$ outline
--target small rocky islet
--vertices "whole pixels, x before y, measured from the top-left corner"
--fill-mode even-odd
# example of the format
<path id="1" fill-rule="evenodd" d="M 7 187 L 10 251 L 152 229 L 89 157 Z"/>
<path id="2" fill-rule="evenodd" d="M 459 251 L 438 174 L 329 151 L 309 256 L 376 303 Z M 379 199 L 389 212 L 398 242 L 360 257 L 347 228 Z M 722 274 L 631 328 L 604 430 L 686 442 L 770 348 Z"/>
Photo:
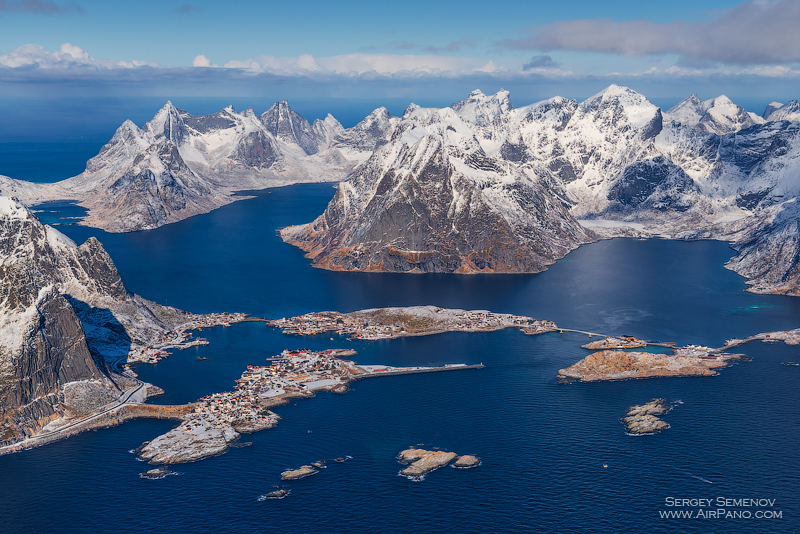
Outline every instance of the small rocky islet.
<path id="1" fill-rule="evenodd" d="M 317 474 L 319 471 L 311 465 L 304 465 L 296 469 L 290 469 L 286 470 L 281 473 L 281 479 L 284 481 L 296 480 Z"/>
<path id="2" fill-rule="evenodd" d="M 269 499 L 277 500 L 282 499 L 289 495 L 292 490 L 280 488 L 282 489 L 277 489 L 271 492 L 261 495 L 258 500 L 261 501 Z"/>
<path id="3" fill-rule="evenodd" d="M 619 420 L 626 426 L 626 433 L 630 435 L 649 435 L 657 433 L 670 428 L 670 425 L 665 421 L 657 416 L 666 414 L 673 409 L 673 405 L 667 403 L 666 399 L 662 398 L 655 398 L 644 404 L 630 406 L 627 411 L 626 416 Z"/>
<path id="4" fill-rule="evenodd" d="M 155 480 L 164 478 L 170 475 L 180 475 L 177 473 L 164 467 L 159 467 L 140 474 L 140 477 L 146 479 Z"/>
<path id="5" fill-rule="evenodd" d="M 422 480 L 424 476 L 434 470 L 452 463 L 453 467 L 460 468 L 471 468 L 480 465 L 481 461 L 477 456 L 471 455 L 466 455 L 460 456 L 453 452 L 437 450 L 429 450 L 413 447 L 401 451 L 396 458 L 403 464 L 408 465 L 398 473 L 401 475 L 416 481 Z"/>

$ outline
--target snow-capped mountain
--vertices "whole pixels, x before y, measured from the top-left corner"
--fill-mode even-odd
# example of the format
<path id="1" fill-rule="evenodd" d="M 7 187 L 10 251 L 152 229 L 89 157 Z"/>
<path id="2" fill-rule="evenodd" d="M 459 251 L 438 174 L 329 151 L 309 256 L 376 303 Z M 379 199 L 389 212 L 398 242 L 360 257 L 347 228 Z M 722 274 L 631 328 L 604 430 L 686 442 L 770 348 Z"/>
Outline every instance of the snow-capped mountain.
<path id="1" fill-rule="evenodd" d="M 784 120 L 793 121 L 800 121 L 800 103 L 796 100 L 792 100 L 784 104 L 774 102 L 769 105 L 765 111 L 764 118 L 769 121 L 780 121 Z"/>
<path id="2" fill-rule="evenodd" d="M 406 113 L 394 139 L 375 153 L 348 181 L 340 184 L 336 194 L 323 215 L 310 224 L 285 228 L 280 232 L 283 239 L 306 250 L 317 266 L 335 270 L 415 272 L 538 272 L 579 245 L 591 241 L 594 236 L 574 220 L 561 203 L 540 184 L 531 180 L 515 167 L 487 157 L 463 121 L 450 110 L 428 110 L 412 106 Z"/>
<path id="3" fill-rule="evenodd" d="M 800 125 L 760 119 L 722 97 L 702 102 L 694 95 L 665 113 L 635 91 L 614 85 L 581 103 L 558 97 L 514 109 L 505 91 L 488 96 L 476 90 L 465 100 L 443 109 L 421 108 L 412 104 L 392 126 L 391 140 L 379 149 L 342 184 L 324 214 L 311 224 L 283 229 L 282 238 L 308 251 L 316 266 L 337 269 L 374 270 L 502 270 L 538 270 L 579 243 L 592 239 L 591 233 L 575 232 L 574 219 L 622 219 L 646 225 L 649 232 L 687 238 L 702 236 L 730 240 L 741 253 L 729 267 L 765 279 L 754 283 L 754 290 L 798 292 L 796 276 L 778 284 L 789 268 L 793 240 L 786 241 L 784 233 L 793 231 L 790 201 L 800 195 Z M 470 263 L 469 253 L 483 248 L 465 238 L 481 219 L 504 229 L 507 222 L 519 250 L 536 250 L 539 257 L 515 265 L 494 257 L 494 263 Z M 765 270 L 752 267 L 763 260 L 760 252 L 779 240 L 788 243 L 777 252 L 784 260 L 763 262 Z M 527 241 L 525 236 L 540 235 L 539 242 Z M 530 199 L 536 199 L 544 209 L 532 207 Z"/>
<path id="4" fill-rule="evenodd" d="M 121 377 L 113 373 L 126 361 L 129 350 L 148 344 L 173 327 L 176 321 L 184 322 L 185 313 L 152 303 L 127 292 L 111 259 L 98 241 L 92 237 L 79 246 L 55 229 L 44 225 L 22 204 L 10 197 L 0 197 L 0 442 L 38 431 L 50 421 L 63 415 L 64 403 L 79 402 L 83 407 L 95 399 L 113 401 Z M 82 392 L 91 398 L 81 398 Z"/>
<path id="5" fill-rule="evenodd" d="M 575 219 L 620 219 L 644 224 L 651 233 L 690 238 L 702 235 L 731 241 L 736 247 L 746 242 L 769 240 L 792 212 L 787 203 L 800 196 L 798 102 L 771 103 L 762 119 L 722 96 L 702 102 L 695 94 L 665 112 L 631 89 L 613 85 L 583 102 L 556 97 L 515 109 L 506 90 L 490 96 L 475 90 L 464 100 L 441 110 L 410 105 L 402 117 L 392 117 L 385 108 L 378 108 L 353 128 L 345 129 L 331 116 L 310 124 L 282 101 L 258 117 L 251 108 L 239 114 L 232 107 L 198 118 L 167 103 L 142 129 L 127 121 L 80 176 L 54 184 L 33 184 L 0 178 L 0 190 L 33 202 L 49 199 L 75 199 L 91 209 L 86 223 L 116 231 L 155 227 L 232 202 L 231 192 L 312 180 L 344 181 L 326 213 L 312 224 L 284 231 L 284 237 L 311 252 L 318 265 L 341 269 L 454 270 L 536 270 L 593 235 L 574 226 Z M 498 253 L 487 263 L 470 259 L 486 248 L 476 243 L 478 218 L 509 228 L 518 248 L 535 252 L 515 263 Z M 424 228 L 410 228 L 407 240 L 390 226 L 406 224 L 409 212 L 430 214 L 434 239 L 422 239 Z M 394 249 L 438 259 L 418 261 L 387 254 Z M 762 247 L 736 248 L 756 263 Z M 734 259 L 730 267 L 749 273 L 762 272 Z M 361 256 L 342 256 L 347 246 L 360 251 Z M 629 231 L 603 229 L 602 236 Z M 761 291 L 780 286 L 754 284 Z M 768 262 L 772 271 L 787 263 Z M 789 254 L 791 247 L 782 247 L 779 254 Z"/>
<path id="6" fill-rule="evenodd" d="M 502 89 L 494 95 L 486 96 L 479 90 L 472 91 L 466 100 L 452 104 L 451 107 L 463 120 L 477 126 L 483 126 L 492 122 L 497 118 L 514 109 L 509 98 L 509 92 Z"/>
<path id="7" fill-rule="evenodd" d="M 311 125 L 283 100 L 258 117 L 250 108 L 239 114 L 231 106 L 208 116 L 194 116 L 168 103 L 141 129 L 129 120 L 125 122 L 99 154 L 88 162 L 85 172 L 73 178 L 53 184 L 34 184 L 0 177 L 0 192 L 21 198 L 29 204 L 56 199 L 76 200 L 90 210 L 84 224 L 116 232 L 155 228 L 200 213 L 205 213 L 235 200 L 232 193 L 239 190 L 263 188 L 305 181 L 340 181 L 356 164 L 365 160 L 379 139 L 385 135 L 388 114 L 377 114 L 373 132 L 368 125 L 358 125 L 350 135 L 331 115 Z"/>
<path id="8" fill-rule="evenodd" d="M 715 133 L 720 135 L 736 132 L 742 129 L 764 122 L 764 118 L 747 111 L 742 107 L 733 103 L 729 98 L 723 95 L 701 102 L 697 95 L 693 94 L 668 110 L 665 114 L 666 118 L 694 128 L 700 131 Z"/>

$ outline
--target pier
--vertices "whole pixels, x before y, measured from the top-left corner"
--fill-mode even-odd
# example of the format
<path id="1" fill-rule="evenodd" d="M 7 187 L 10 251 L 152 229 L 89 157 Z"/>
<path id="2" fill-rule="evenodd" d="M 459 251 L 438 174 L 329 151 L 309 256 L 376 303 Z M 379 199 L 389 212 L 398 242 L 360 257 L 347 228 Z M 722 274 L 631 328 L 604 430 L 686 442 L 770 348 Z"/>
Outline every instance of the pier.
<path id="1" fill-rule="evenodd" d="M 486 366 L 481 363 L 472 365 L 462 364 L 456 364 L 444 366 L 434 367 L 404 368 L 397 368 L 387 367 L 383 370 L 372 371 L 353 375 L 350 376 L 354 380 L 363 378 L 379 376 L 412 374 L 459 370 L 472 369 L 481 369 Z"/>

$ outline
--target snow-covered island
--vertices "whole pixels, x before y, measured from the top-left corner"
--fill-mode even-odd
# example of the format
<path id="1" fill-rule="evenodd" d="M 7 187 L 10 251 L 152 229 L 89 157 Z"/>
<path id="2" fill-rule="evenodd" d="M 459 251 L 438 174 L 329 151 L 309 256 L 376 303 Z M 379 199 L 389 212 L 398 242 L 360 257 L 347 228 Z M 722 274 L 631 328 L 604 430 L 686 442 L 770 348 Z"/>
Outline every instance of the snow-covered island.
<path id="1" fill-rule="evenodd" d="M 195 116 L 168 103 L 141 128 L 127 120 L 80 175 L 54 184 L 37 184 L 0 176 L 0 191 L 33 205 L 53 200 L 73 200 L 90 210 L 82 223 L 117 232 L 154 228 L 246 198 L 233 193 L 301 182 L 325 180 L 341 183 L 326 210 L 315 221 L 282 229 L 281 238 L 305 250 L 315 266 L 333 270 L 460 273 L 539 272 L 580 245 L 613 236 L 725 240 L 737 253 L 726 266 L 747 278 L 752 292 L 800 295 L 796 257 L 800 243 L 798 165 L 800 150 L 800 115 L 797 101 L 770 104 L 763 116 L 752 114 L 723 95 L 703 102 L 694 94 L 666 111 L 629 88 L 612 85 L 583 102 L 557 97 L 514 108 L 506 90 L 489 96 L 476 89 L 463 100 L 441 109 L 410 104 L 401 117 L 393 117 L 382 107 L 348 130 L 331 116 L 309 123 L 283 100 L 259 116 L 250 109 L 238 113 L 231 106 L 208 116 Z"/>

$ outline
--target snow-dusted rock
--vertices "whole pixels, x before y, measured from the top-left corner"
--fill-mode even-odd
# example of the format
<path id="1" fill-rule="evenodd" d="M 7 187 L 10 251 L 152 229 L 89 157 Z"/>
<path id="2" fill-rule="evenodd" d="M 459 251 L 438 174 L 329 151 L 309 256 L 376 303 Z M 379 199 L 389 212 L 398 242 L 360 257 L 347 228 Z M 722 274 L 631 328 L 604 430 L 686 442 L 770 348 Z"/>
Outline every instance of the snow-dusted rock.
<path id="1" fill-rule="evenodd" d="M 44 225 L 21 203 L 9 197 L 0 197 L 0 437 L 1 442 L 36 432 L 63 413 L 57 411 L 62 404 L 79 414 L 119 397 L 119 389 L 111 381 L 111 369 L 124 363 L 131 348 L 149 343 L 179 322 L 185 321 L 183 312 L 159 306 L 127 292 L 111 259 L 98 241 L 92 237 L 79 246 L 58 231 Z M 122 390 L 131 385 L 121 384 Z"/>

